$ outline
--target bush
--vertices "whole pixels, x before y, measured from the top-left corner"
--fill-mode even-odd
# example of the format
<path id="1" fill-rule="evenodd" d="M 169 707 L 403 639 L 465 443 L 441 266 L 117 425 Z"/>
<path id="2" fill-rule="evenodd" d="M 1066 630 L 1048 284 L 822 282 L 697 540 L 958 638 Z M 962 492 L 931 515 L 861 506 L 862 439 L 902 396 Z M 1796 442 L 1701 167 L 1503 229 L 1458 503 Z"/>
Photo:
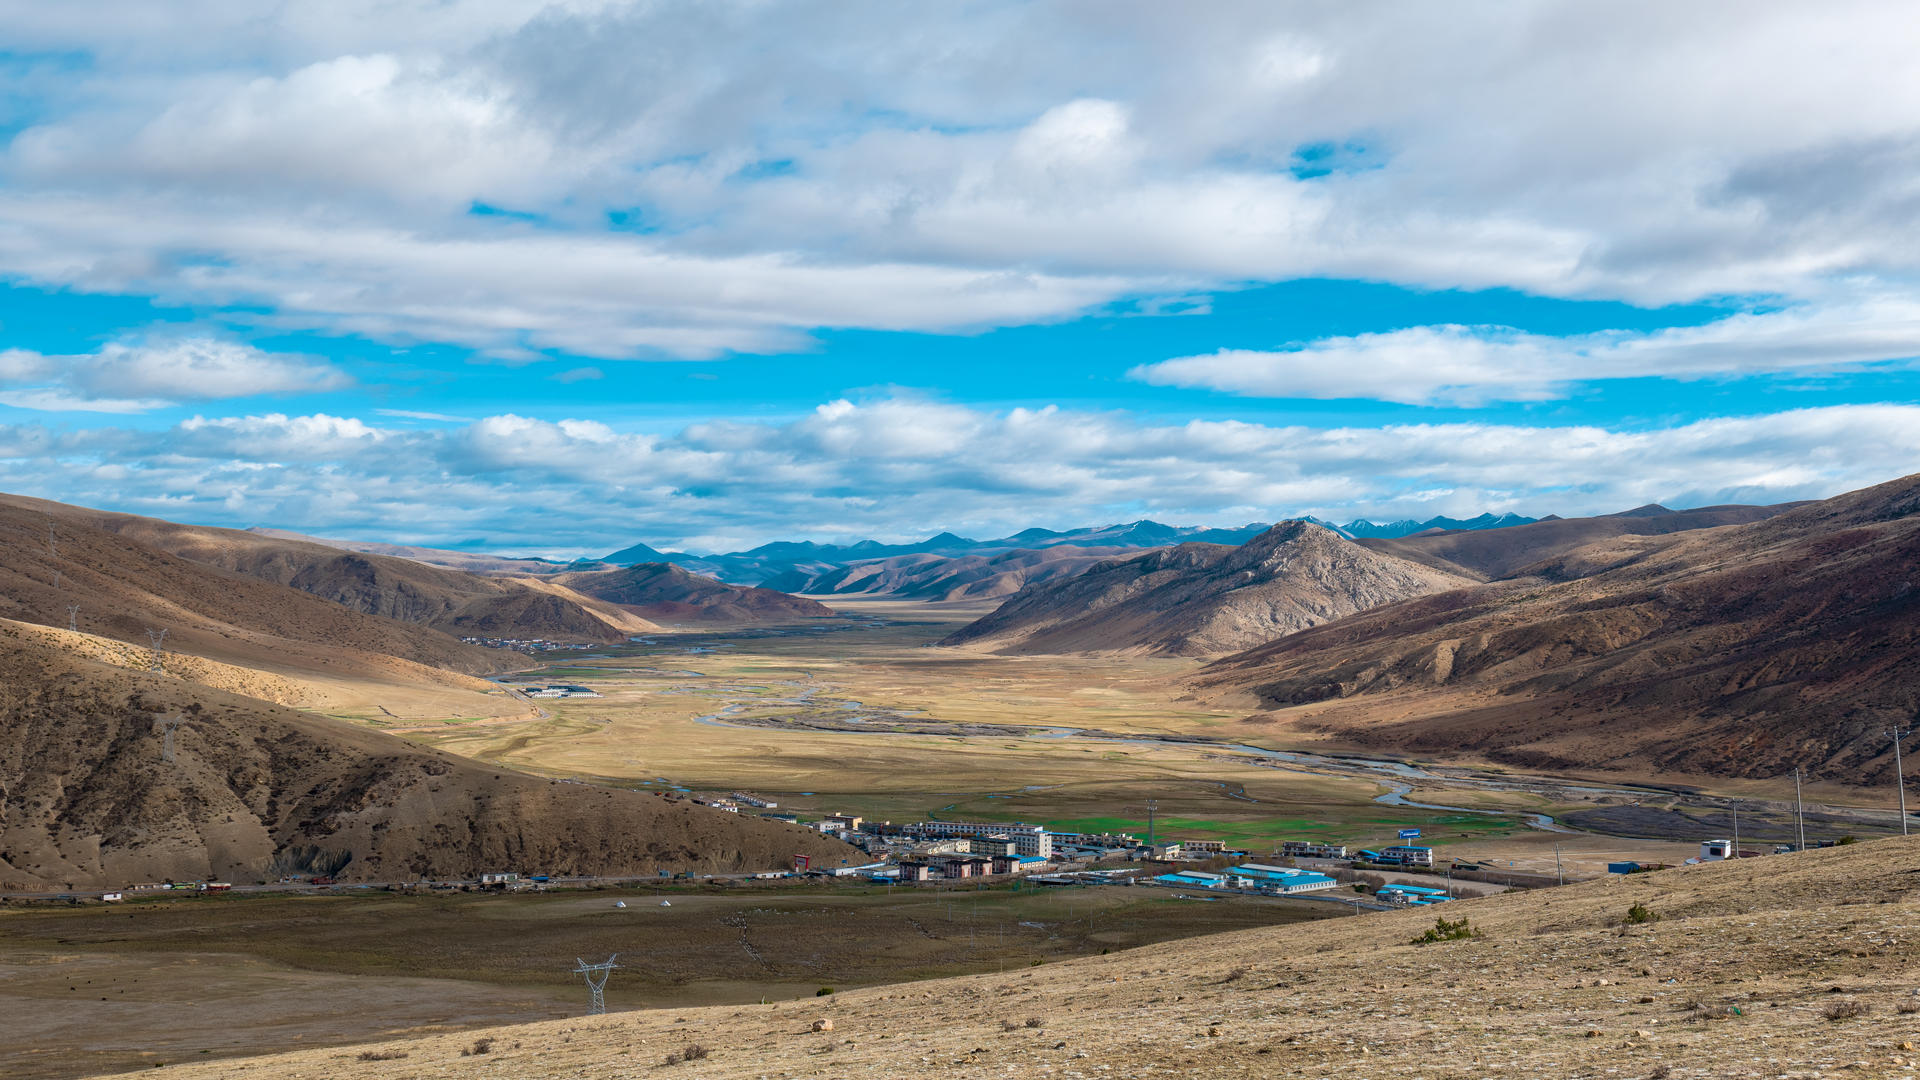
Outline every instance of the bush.
<path id="1" fill-rule="evenodd" d="M 1822 1014 L 1828 1021 L 1837 1021 L 1864 1016 L 1870 1011 L 1868 1007 L 1860 1002 L 1852 1000 L 1842 1000 L 1829 1005 L 1823 1010 Z"/>
<path id="2" fill-rule="evenodd" d="M 461 1050 L 461 1056 L 473 1056 L 484 1055 L 490 1052 L 495 1040 L 487 1036 L 476 1040 L 469 1048 Z"/>
<path id="3" fill-rule="evenodd" d="M 1418 937 L 1411 940 L 1410 944 L 1421 945 L 1452 940 L 1472 939 L 1480 936 L 1479 931 L 1471 927 L 1468 918 L 1464 916 L 1460 920 L 1450 921 L 1443 917 L 1436 918 L 1435 925 Z"/>
<path id="4" fill-rule="evenodd" d="M 1836 841 L 1836 846 L 1851 845 L 1859 842 L 1857 837 L 1851 835 L 1847 835 L 1840 838 Z"/>
<path id="5" fill-rule="evenodd" d="M 409 1053 L 405 1051 L 374 1051 L 370 1050 L 361 1052 L 358 1056 L 358 1061 L 369 1062 L 405 1059 L 409 1057 Z"/>
<path id="6" fill-rule="evenodd" d="M 1030 1029 L 1037 1029 L 1044 1026 L 1044 1019 L 1039 1017 L 1030 1017 L 1025 1022 L 1024 1026 Z"/>
<path id="7" fill-rule="evenodd" d="M 1647 908 L 1644 904 L 1636 902 L 1628 909 L 1624 921 L 1628 924 L 1645 924 L 1659 921 L 1661 916 Z"/>
<path id="8" fill-rule="evenodd" d="M 833 987 L 821 987 L 816 992 L 817 997 L 832 995 L 835 991 Z"/>

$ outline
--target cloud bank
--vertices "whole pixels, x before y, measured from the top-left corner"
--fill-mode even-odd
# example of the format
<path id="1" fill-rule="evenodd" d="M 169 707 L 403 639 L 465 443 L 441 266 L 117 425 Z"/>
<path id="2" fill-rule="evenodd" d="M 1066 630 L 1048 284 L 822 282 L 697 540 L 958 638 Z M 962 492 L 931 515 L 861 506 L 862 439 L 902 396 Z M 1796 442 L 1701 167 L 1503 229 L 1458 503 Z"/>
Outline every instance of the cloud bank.
<path id="1" fill-rule="evenodd" d="M 431 429 L 383 426 L 351 417 L 271 414 L 194 419 L 157 431 L 110 427 L 71 432 L 31 423 L 0 427 L 0 489 L 197 522 L 280 527 L 440 545 L 481 537 L 495 550 L 598 555 L 635 541 L 723 550 L 777 538 L 921 537 L 946 528 L 988 537 L 1036 524 L 1059 527 L 1151 518 L 1177 523 L 1237 524 L 1295 515 L 1400 517 L 1515 510 L 1536 515 L 1604 513 L 1654 501 L 1681 506 L 1821 497 L 1900 476 L 1920 460 L 1920 406 L 1839 406 L 1697 422 L 1651 431 L 1461 423 L 1325 429 L 1218 421 L 1157 425 L 1124 414 L 1043 408 L 990 411 L 917 399 L 834 401 L 787 422 L 697 423 L 670 434 L 623 432 L 594 421 L 548 421 L 507 414 Z M 555 548 L 561 534 L 580 545 Z"/>

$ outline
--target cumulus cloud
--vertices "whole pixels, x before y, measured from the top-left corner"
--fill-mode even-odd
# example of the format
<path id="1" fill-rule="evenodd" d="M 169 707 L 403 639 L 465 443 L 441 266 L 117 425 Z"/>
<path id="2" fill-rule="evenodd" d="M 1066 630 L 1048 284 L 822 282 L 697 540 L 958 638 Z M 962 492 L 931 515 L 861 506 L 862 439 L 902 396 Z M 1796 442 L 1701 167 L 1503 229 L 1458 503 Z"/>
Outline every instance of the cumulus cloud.
<path id="1" fill-rule="evenodd" d="M 264 523 L 307 531 L 444 545 L 483 535 L 494 549 L 598 555 L 636 540 L 724 550 L 778 538 L 916 537 L 946 528 L 983 537 L 1036 525 L 1065 527 L 1150 517 L 1177 523 L 1237 524 L 1306 513 L 1339 518 L 1468 515 L 1485 510 L 1564 515 L 1610 512 L 1653 501 L 1679 506 L 1821 497 L 1899 476 L 1920 460 L 1920 406 L 1842 406 L 1708 420 L 1653 430 L 1459 423 L 1325 429 L 1228 421 L 1153 424 L 1124 414 L 1052 408 L 990 411 L 930 401 L 892 399 L 860 403 L 837 401 L 785 422 L 702 423 L 668 434 L 624 431 L 596 421 L 551 421 L 503 413 L 456 427 L 384 427 L 351 417 L 273 414 L 190 420 L 161 431 L 109 427 L 67 432 L 32 424 L 0 426 L 0 489 L 185 520 L 240 526 Z"/>
<path id="2" fill-rule="evenodd" d="M 820 326 L 959 331 L 1064 318 L 1110 302 L 1315 275 L 1655 302 L 1763 294 L 1827 304 L 1842 284 L 1903 291 L 1920 270 L 1920 227 L 1910 178 L 1920 135 L 1920 23 L 1883 3 L 1537 4 L 1518 12 L 1496 6 L 1210 4 L 1199 10 L 1154 3 L 918 5 L 842 3 L 668 5 L 500 0 L 257 6 L 203 0 L 181 19 L 115 0 L 78 17 L 31 5 L 0 21 L 19 48 L 85 53 L 93 62 L 58 78 L 14 73 L 35 113 L 3 152 L 0 271 L 52 285 L 267 307 L 278 325 L 514 350 L 554 348 L 605 357 L 789 348 Z"/>
<path id="3" fill-rule="evenodd" d="M 1223 350 L 1135 367 L 1130 377 L 1157 385 L 1212 389 L 1245 396 L 1308 398 L 1364 398 L 1422 405 L 1479 405 L 1494 401 L 1536 401 L 1565 396 L 1576 382 L 1651 377 L 1689 379 L 1792 372 L 1819 372 L 1887 361 L 1910 362 L 1920 355 L 1920 303 L 1898 298 L 1874 303 L 1799 308 L 1763 314 L 1739 314 L 1704 325 L 1641 333 L 1612 332 L 1559 337 L 1526 333 L 1507 327 L 1443 325 L 1320 339 L 1279 351 Z"/>
<path id="4" fill-rule="evenodd" d="M 339 390 L 351 384 L 350 377 L 329 364 L 265 352 L 243 344 L 211 338 L 184 338 L 138 343 L 111 343 L 92 354 L 53 356 L 15 349 L 0 355 L 0 403 L 38 411 L 142 412 L 186 401 L 202 401 Z"/>

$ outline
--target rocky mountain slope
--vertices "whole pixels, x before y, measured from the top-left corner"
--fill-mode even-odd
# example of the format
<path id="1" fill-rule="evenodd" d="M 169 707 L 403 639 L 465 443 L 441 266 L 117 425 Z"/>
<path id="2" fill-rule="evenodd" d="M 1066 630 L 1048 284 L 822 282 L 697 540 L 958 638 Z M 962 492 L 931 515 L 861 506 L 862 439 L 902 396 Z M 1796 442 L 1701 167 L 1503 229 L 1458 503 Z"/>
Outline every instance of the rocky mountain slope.
<path id="1" fill-rule="evenodd" d="M 834 616 L 833 610 L 817 602 L 770 589 L 730 585 L 666 563 L 645 563 L 619 569 L 566 573 L 544 580 L 654 622 L 670 624 L 724 625 L 781 622 Z"/>
<path id="2" fill-rule="evenodd" d="M 1226 657 L 1203 671 L 1198 687 L 1203 693 L 1243 692 L 1272 712 L 1263 719 L 1347 743 L 1406 752 L 1476 752 L 1497 761 L 1542 768 L 1773 777 L 1804 763 L 1818 776 L 1871 785 L 1891 783 L 1892 754 L 1884 731 L 1916 720 L 1920 641 L 1920 475 L 1789 510 L 1757 523 L 1658 536 L 1619 536 L 1529 567 L 1530 576 L 1392 604 Z"/>
<path id="3" fill-rule="evenodd" d="M 640 1010 L 457 1033 L 431 1028 L 345 1051 L 337 1047 L 141 1071 L 170 1080 L 254 1080 L 348 1075 L 366 1080 L 511 1076 L 528 1080 L 654 1074 L 710 1078 L 966 1076 L 1474 1078 L 1498 1077 L 1757 1078 L 1906 1075 L 1919 1063 L 1909 1015 L 1920 964 L 1909 942 L 1920 911 L 1913 870 L 1920 862 L 1920 837 L 1650 873 L 1409 910 L 1195 938 L 1005 973 L 896 984 L 764 1005 Z M 1467 920 L 1474 937 L 1413 945 L 1438 916 Z M 1626 923 L 1636 904 L 1656 921 Z"/>
<path id="4" fill-rule="evenodd" d="M 1025 588 L 992 614 L 945 638 L 941 644 L 976 646 L 1002 652 L 1112 651 L 1206 656 L 1241 649 L 1379 605 L 1471 584 L 1467 578 L 1369 550 L 1316 524 L 1284 521 L 1238 548 L 1206 544 L 1184 544 L 1134 558 L 1105 562 L 1078 575 Z"/>
<path id="5" fill-rule="evenodd" d="M 157 879 L 262 881 L 287 873 L 324 873 L 360 881 L 466 878 L 499 869 L 562 874 L 650 874 L 660 869 L 755 870 L 783 867 L 798 852 L 830 865 L 857 853 L 800 828 L 639 793 L 544 780 L 424 749 L 396 738 L 166 676 L 138 673 L 85 658 L 29 627 L 0 623 L 0 890 L 100 888 Z M 164 764 L 156 718 L 181 715 L 175 762 Z"/>
<path id="6" fill-rule="evenodd" d="M 522 558 L 382 542 L 317 537 L 287 530 L 253 526 L 244 532 L 266 538 L 316 544 L 341 550 L 404 559 L 471 573 L 511 576 L 536 576 L 583 569 L 609 568 L 609 564 L 565 562 L 536 558 Z"/>
<path id="7" fill-rule="evenodd" d="M 546 579 L 520 579 L 478 575 L 399 558 L 339 550 L 324 545 L 249 532 L 187 525 L 13 496 L 0 496 L 0 510 L 22 518 L 111 534 L 140 547 L 310 594 L 358 612 L 431 627 L 454 636 L 542 637 L 580 641 L 613 642 L 656 628 L 635 616 L 553 585 Z"/>
<path id="8" fill-rule="evenodd" d="M 434 669 L 468 672 L 496 671 L 507 662 L 498 652 L 465 645 L 439 630 L 353 610 L 295 590 L 180 557 L 88 523 L 84 517 L 46 511 L 10 499 L 0 501 L 0 618 L 78 630 L 144 648 L 150 644 L 148 630 L 165 631 L 164 649 L 246 666 L 346 677 L 435 679 Z"/>
<path id="9" fill-rule="evenodd" d="M 949 601 L 1010 596 L 1024 587 L 1079 574 L 1106 561 L 1140 555 L 1143 549 L 1119 548 L 1090 548 L 1065 545 L 1035 550 L 1018 549 L 991 555 L 942 556 L 931 554 L 910 555 L 853 564 L 816 574 L 792 573 L 770 580 L 767 586 L 788 592 L 810 594 L 890 596 L 933 601 Z"/>
<path id="10" fill-rule="evenodd" d="M 1585 546 L 1621 537 L 1661 535 L 1765 520 L 1802 504 L 1793 503 L 1768 506 L 1730 505 L 1675 511 L 1655 504 L 1611 515 L 1569 519 L 1555 518 L 1495 529 L 1425 533 L 1398 538 L 1360 538 L 1361 544 L 1375 550 L 1481 580 L 1495 580 L 1526 573 L 1533 567 Z"/>

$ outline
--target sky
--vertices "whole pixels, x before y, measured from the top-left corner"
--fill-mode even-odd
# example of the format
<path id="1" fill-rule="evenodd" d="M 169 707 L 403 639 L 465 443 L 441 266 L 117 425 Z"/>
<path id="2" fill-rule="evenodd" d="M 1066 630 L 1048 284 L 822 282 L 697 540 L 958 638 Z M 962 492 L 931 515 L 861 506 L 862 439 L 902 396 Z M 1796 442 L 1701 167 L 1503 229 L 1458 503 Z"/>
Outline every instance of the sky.
<path id="1" fill-rule="evenodd" d="M 1890 3 L 1509 3 L 789 2 L 98 0 L 0 7 L 0 490 L 189 522 L 567 558 L 630 545 L 726 551 L 770 540 L 990 536 L 1151 518 L 1173 524 L 1616 511 L 1825 497 L 1920 470 L 1920 38 L 1920 20 Z"/>

